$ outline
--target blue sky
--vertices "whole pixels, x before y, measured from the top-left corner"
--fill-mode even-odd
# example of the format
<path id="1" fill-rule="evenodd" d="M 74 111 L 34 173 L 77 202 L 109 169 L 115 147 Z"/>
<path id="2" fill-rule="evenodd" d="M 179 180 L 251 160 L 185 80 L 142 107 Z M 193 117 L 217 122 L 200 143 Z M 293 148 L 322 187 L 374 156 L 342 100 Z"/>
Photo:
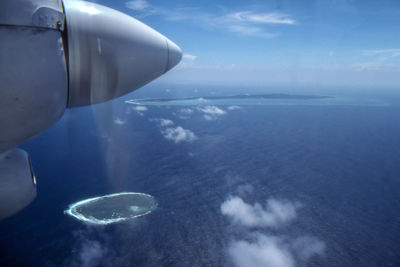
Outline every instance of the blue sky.
<path id="1" fill-rule="evenodd" d="M 182 63 L 168 74 L 161 78 L 160 82 L 217 84 L 243 84 L 276 85 L 397 87 L 400 83 L 400 1 L 321 0 L 317 1 L 259 1 L 255 0 L 245 1 L 206 1 L 177 0 L 173 1 L 151 0 L 123 1 L 102 1 L 101 4 L 112 7 L 133 16 L 159 31 L 178 44 L 184 52 Z"/>

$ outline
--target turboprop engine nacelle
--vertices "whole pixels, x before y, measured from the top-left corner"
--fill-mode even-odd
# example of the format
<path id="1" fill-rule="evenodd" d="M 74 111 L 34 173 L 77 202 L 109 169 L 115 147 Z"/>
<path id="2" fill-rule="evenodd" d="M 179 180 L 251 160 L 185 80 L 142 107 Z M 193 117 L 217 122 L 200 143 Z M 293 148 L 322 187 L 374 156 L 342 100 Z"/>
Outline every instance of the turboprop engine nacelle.
<path id="1" fill-rule="evenodd" d="M 95 104 L 123 95 L 140 87 L 163 74 L 179 63 L 182 54 L 180 48 L 166 37 L 137 20 L 125 14 L 98 4 L 75 0 L 0 0 L 0 155 L 5 155 L 17 146 L 48 128 L 60 118 L 66 108 Z M 0 185 L 10 161 L 0 156 L 0 168 L 3 172 L 0 178 Z M 28 160 L 22 161 L 12 166 L 20 166 L 24 161 L 27 169 Z M 22 171 L 13 175 L 24 175 Z M 25 194 L 26 190 L 21 190 L 20 194 Z"/>

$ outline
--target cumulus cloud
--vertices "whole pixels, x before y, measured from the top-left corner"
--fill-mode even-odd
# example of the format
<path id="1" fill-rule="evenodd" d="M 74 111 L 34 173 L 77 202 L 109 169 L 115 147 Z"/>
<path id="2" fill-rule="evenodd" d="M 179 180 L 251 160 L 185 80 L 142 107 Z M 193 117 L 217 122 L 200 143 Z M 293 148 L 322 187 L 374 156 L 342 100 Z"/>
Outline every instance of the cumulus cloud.
<path id="1" fill-rule="evenodd" d="M 275 237 L 271 237 L 259 234 L 256 239 L 251 241 L 240 240 L 232 241 L 229 245 L 227 250 L 230 257 L 235 266 L 242 267 L 246 267 L 250 266 L 255 267 L 263 267 L 267 266 L 272 267 L 293 267 L 295 266 L 293 257 L 289 251 L 282 246 L 280 240 Z"/>
<path id="2" fill-rule="evenodd" d="M 321 256 L 324 255 L 325 250 L 325 246 L 323 242 L 313 237 L 304 237 L 293 239 L 289 239 L 271 235 L 267 235 L 260 233 L 254 233 L 250 235 L 248 240 L 234 240 L 230 242 L 227 248 L 227 252 L 233 264 L 238 267 L 245 267 L 249 266 L 256 267 L 295 267 L 298 262 L 304 263 L 312 257 L 317 255 Z"/>
<path id="3" fill-rule="evenodd" d="M 185 129 L 180 126 L 173 128 L 172 127 L 164 129 L 161 132 L 164 137 L 165 138 L 172 141 L 176 143 L 185 142 L 191 142 L 197 139 L 197 136 L 191 131 L 187 129 Z"/>
<path id="4" fill-rule="evenodd" d="M 198 109 L 203 112 L 207 114 L 214 115 L 223 115 L 227 113 L 225 111 L 221 109 L 216 106 L 205 106 L 203 107 L 199 107 Z"/>
<path id="5" fill-rule="evenodd" d="M 138 106 L 131 108 L 134 110 L 144 112 L 142 111 L 146 111 L 149 109 L 145 106 L 137 105 Z"/>
<path id="6" fill-rule="evenodd" d="M 216 116 L 206 115 L 208 114 L 202 116 L 207 120 L 212 121 L 210 120 L 215 120 L 218 118 Z"/>
<path id="7" fill-rule="evenodd" d="M 165 126 L 170 126 L 174 125 L 173 121 L 168 119 L 161 119 L 160 121 L 160 125 L 164 127 Z"/>
<path id="8" fill-rule="evenodd" d="M 261 204 L 257 203 L 251 205 L 243 201 L 242 198 L 236 196 L 230 198 L 221 204 L 221 210 L 222 214 L 228 216 L 235 224 L 239 224 L 248 227 L 277 227 L 292 220 L 296 217 L 296 212 L 297 204 L 286 201 L 280 201 L 272 198 L 267 200 L 265 209 Z"/>
<path id="9" fill-rule="evenodd" d="M 193 110 L 189 108 L 184 108 L 179 110 L 180 113 L 185 115 L 189 115 L 193 113 Z"/>
<path id="10" fill-rule="evenodd" d="M 189 119 L 191 114 L 194 112 L 193 109 L 187 108 L 183 108 L 178 111 L 178 114 L 173 114 L 176 115 L 181 119 Z"/>
<path id="11" fill-rule="evenodd" d="M 149 109 L 145 106 L 141 105 L 136 105 L 133 107 L 131 107 L 131 109 L 141 116 L 145 115 L 144 114 L 144 112 L 145 112 Z"/>
<path id="12" fill-rule="evenodd" d="M 241 107 L 236 105 L 232 105 L 234 106 L 230 106 L 229 105 L 228 110 L 237 110 L 241 109 Z"/>
<path id="13" fill-rule="evenodd" d="M 299 206 L 299 204 L 287 201 L 279 200 L 273 198 L 267 199 L 265 207 L 257 203 L 250 205 L 237 196 L 229 197 L 229 198 L 221 204 L 221 213 L 231 219 L 235 226 L 245 228 L 245 237 L 233 238 L 227 245 L 226 249 L 227 255 L 234 266 L 241 267 L 245 267 L 249 266 L 256 267 L 260 266 L 277 267 L 294 267 L 298 265 L 306 265 L 306 261 L 317 255 L 323 256 L 325 252 L 325 244 L 320 240 L 311 236 L 289 237 L 285 235 L 279 235 L 277 231 L 281 225 L 286 224 L 296 218 L 296 210 Z M 246 193 L 253 193 L 254 187 L 248 184 L 241 186 L 239 191 L 243 190 Z M 263 233 L 251 231 L 254 227 L 263 228 Z M 274 234 L 267 234 L 270 228 L 275 229 Z"/>
<path id="14" fill-rule="evenodd" d="M 203 106 L 197 108 L 197 109 L 205 114 L 203 115 L 206 120 L 216 120 L 219 116 L 227 114 L 225 113 L 227 112 L 221 109 L 216 106 L 206 106 L 202 107 Z"/>
<path id="15" fill-rule="evenodd" d="M 160 127 L 165 127 L 174 125 L 174 122 L 172 120 L 160 118 L 158 119 L 150 119 L 150 121 L 154 121 L 157 122 Z"/>
<path id="16" fill-rule="evenodd" d="M 165 138 L 176 143 L 187 142 L 191 142 L 197 140 L 197 136 L 190 130 L 184 128 L 180 126 L 175 127 L 171 127 L 176 124 L 172 120 L 160 118 L 153 119 L 155 118 L 149 120 L 155 122 L 156 122 L 161 129 L 161 133 L 163 136 Z"/>
<path id="17" fill-rule="evenodd" d="M 116 118 L 114 121 L 115 124 L 119 125 L 123 125 L 127 122 L 119 118 Z"/>
<path id="18" fill-rule="evenodd" d="M 133 10 L 138 11 L 144 10 L 145 9 L 149 7 L 149 3 L 147 1 L 143 0 L 135 0 L 133 1 L 129 1 L 125 3 L 126 7 Z"/>

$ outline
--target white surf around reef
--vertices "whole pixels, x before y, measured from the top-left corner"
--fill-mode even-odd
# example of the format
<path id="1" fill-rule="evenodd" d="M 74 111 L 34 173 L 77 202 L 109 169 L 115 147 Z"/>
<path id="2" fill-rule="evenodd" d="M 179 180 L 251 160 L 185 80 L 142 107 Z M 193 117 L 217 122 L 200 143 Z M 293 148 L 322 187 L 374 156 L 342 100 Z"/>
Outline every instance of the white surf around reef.
<path id="1" fill-rule="evenodd" d="M 70 205 L 65 213 L 79 220 L 90 223 L 105 225 L 124 221 L 146 215 L 152 212 L 157 206 L 157 202 L 153 196 L 147 194 L 134 192 L 121 192 L 82 200 Z"/>

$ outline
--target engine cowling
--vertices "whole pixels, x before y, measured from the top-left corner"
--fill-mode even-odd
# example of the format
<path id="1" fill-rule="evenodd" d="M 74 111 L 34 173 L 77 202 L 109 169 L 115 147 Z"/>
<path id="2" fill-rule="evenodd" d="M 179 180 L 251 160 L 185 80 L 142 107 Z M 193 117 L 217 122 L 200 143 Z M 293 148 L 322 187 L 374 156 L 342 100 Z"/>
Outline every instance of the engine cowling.
<path id="1" fill-rule="evenodd" d="M 36 185 L 28 154 L 22 150 L 14 148 L 34 136 L 42 132 L 58 121 L 66 108 L 94 104 L 109 100 L 135 90 L 163 74 L 178 64 L 182 56 L 180 48 L 166 37 L 137 20 L 125 14 L 98 4 L 76 0 L 11 0 L 0 0 L 0 7 L 0 219 L 15 213 L 31 202 L 36 195 Z"/>
<path id="2" fill-rule="evenodd" d="M 24 150 L 15 148 L 0 155 L 0 220 L 16 213 L 31 203 L 36 196 L 36 179 L 31 164 L 29 156 Z"/>

